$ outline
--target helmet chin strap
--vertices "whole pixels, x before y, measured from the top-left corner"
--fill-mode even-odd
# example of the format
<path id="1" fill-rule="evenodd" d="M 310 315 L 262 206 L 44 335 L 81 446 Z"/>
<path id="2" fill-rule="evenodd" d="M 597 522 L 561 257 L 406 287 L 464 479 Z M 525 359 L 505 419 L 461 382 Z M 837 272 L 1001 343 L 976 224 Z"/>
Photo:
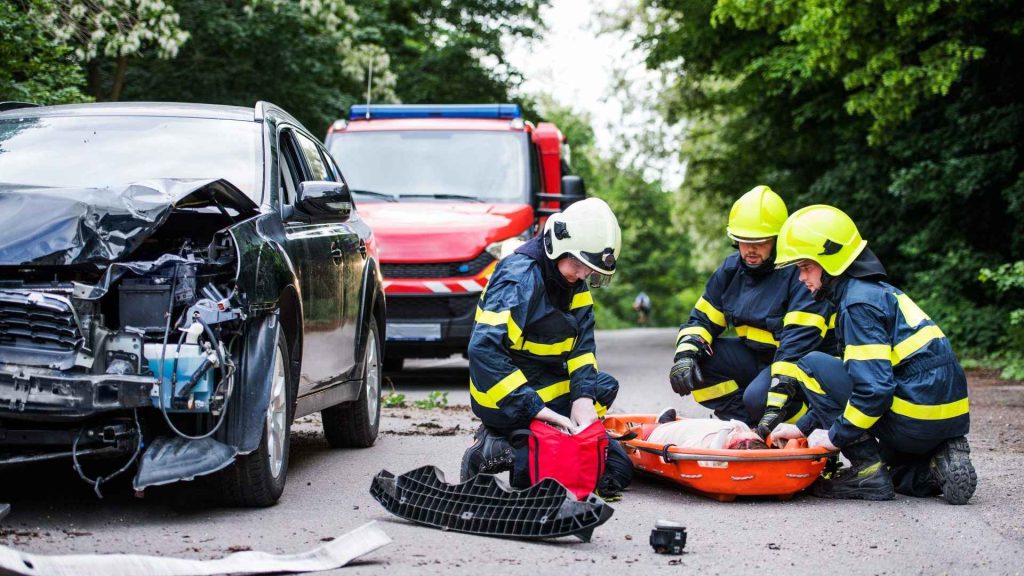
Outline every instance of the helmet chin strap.
<path id="1" fill-rule="evenodd" d="M 822 268 L 821 277 L 821 287 L 812 294 L 814 300 L 819 302 L 831 298 L 832 293 L 836 278 L 826 272 Z"/>

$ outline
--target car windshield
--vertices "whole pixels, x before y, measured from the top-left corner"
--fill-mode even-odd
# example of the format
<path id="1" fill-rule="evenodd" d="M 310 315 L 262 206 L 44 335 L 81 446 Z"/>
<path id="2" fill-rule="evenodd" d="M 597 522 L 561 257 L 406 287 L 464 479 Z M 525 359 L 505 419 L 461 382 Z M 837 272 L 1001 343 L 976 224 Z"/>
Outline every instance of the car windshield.
<path id="1" fill-rule="evenodd" d="M 262 186 L 260 125 L 238 120 L 152 116 L 68 116 L 0 119 L 0 185 L 32 187 L 101 187 L 161 178 L 196 179 L 214 178 L 227 180 L 259 204 Z"/>
<path id="2" fill-rule="evenodd" d="M 526 132 L 468 131 L 432 131 L 396 131 L 335 133 L 330 137 L 329 148 L 354 192 L 365 191 L 371 193 L 361 195 L 364 201 L 474 201 L 524 203 L 528 201 L 530 175 Z"/>

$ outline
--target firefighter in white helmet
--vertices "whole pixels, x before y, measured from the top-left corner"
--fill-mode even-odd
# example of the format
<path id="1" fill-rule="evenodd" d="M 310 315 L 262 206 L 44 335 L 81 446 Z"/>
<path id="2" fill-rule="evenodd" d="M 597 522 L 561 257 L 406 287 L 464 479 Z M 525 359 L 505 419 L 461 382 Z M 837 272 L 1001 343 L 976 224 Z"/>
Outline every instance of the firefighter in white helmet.
<path id="1" fill-rule="evenodd" d="M 468 350 L 472 410 L 483 421 L 474 444 L 463 457 L 462 480 L 481 472 L 492 473 L 512 469 L 513 453 L 505 437 L 513 431 L 527 427 L 536 418 L 572 432 L 586 428 L 604 414 L 616 396 L 619 383 L 609 374 L 599 371 L 595 354 L 593 301 L 590 289 L 607 285 L 615 273 L 621 245 L 621 234 L 618 222 L 608 205 L 599 199 L 589 197 L 548 218 L 542 234 L 529 241 L 498 264 L 480 301 Z M 605 497 L 612 496 L 630 483 L 633 468 L 619 445 L 612 441 L 607 463 L 607 471 L 597 490 Z"/>

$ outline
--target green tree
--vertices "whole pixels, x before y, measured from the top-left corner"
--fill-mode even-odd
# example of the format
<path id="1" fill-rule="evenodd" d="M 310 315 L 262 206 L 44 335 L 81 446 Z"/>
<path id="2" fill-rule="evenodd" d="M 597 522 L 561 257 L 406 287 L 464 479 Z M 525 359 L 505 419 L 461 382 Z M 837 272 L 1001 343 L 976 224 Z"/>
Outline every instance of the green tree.
<path id="1" fill-rule="evenodd" d="M 73 50 L 64 46 L 55 46 L 49 34 L 29 12 L 29 3 L 0 0 L 0 58 L 0 101 L 19 101 L 43 104 L 57 104 L 79 102 L 88 99 L 83 92 L 86 78 L 73 58 Z"/>
<path id="2" fill-rule="evenodd" d="M 769 183 L 786 198 L 791 210 L 810 203 L 831 203 L 849 212 L 889 270 L 890 277 L 931 312 L 960 351 L 990 352 L 1013 345 L 1006 330 L 1007 305 L 978 281 L 978 269 L 1011 261 L 1024 246 L 1024 12 L 1011 0 L 918 1 L 906 0 L 801 0 L 752 3 L 735 0 L 651 0 L 637 12 L 648 30 L 639 45 L 647 52 L 649 64 L 674 80 L 660 102 L 670 120 L 689 122 L 685 151 L 689 170 L 683 193 L 720 206 L 756 183 Z"/>

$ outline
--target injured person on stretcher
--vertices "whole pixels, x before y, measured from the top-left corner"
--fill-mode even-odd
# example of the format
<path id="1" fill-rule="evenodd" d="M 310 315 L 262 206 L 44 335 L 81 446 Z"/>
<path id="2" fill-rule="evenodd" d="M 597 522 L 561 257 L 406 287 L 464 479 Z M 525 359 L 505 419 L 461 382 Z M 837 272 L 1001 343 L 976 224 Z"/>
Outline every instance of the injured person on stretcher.
<path id="1" fill-rule="evenodd" d="M 675 409 L 666 409 L 659 415 L 657 424 L 642 426 L 642 437 L 648 442 L 685 448 L 730 449 L 739 449 L 743 450 L 768 448 L 764 441 L 744 422 L 737 420 L 699 419 L 688 419 L 676 420 Z"/>

